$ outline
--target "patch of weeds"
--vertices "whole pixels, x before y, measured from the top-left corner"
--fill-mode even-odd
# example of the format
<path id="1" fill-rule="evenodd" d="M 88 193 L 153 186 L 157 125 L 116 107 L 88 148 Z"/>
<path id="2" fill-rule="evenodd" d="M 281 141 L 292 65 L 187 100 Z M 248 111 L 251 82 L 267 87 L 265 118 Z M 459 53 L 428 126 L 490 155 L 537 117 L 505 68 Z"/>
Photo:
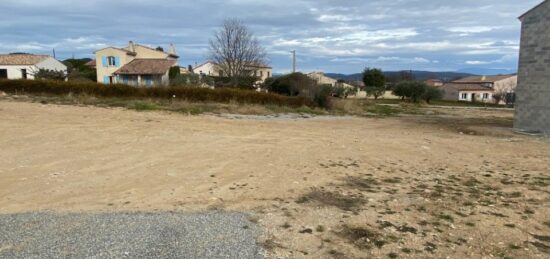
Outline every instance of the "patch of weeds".
<path id="1" fill-rule="evenodd" d="M 469 178 L 471 179 L 466 180 L 463 184 L 466 186 L 470 187 L 474 187 L 478 185 L 479 184 L 480 184 L 482 183 L 475 178 L 473 177 Z"/>
<path id="2" fill-rule="evenodd" d="M 536 235 L 532 235 L 534 238 L 540 241 L 546 242 L 550 242 L 550 236 Z"/>
<path id="3" fill-rule="evenodd" d="M 405 247 L 401 249 L 402 252 L 408 254 L 409 254 L 413 251 L 409 248 L 405 248 Z"/>
<path id="4" fill-rule="evenodd" d="M 430 223 L 428 221 L 424 220 L 420 221 L 418 224 L 421 226 L 426 226 Z"/>
<path id="5" fill-rule="evenodd" d="M 398 254 L 394 252 L 392 252 L 388 254 L 388 257 L 393 259 L 398 257 Z"/>
<path id="6" fill-rule="evenodd" d="M 407 232 L 415 234 L 417 233 L 417 229 L 416 228 L 405 225 L 397 227 L 397 230 L 400 232 Z"/>
<path id="7" fill-rule="evenodd" d="M 509 228 L 515 228 L 515 224 L 507 223 L 508 224 L 505 224 L 503 225 Z"/>
<path id="8" fill-rule="evenodd" d="M 281 226 L 282 228 L 287 229 L 291 227 L 291 225 L 287 222 L 286 222 L 282 225 Z"/>
<path id="9" fill-rule="evenodd" d="M 158 110 L 159 108 L 158 106 L 152 103 L 144 102 L 133 102 L 129 108 L 138 111 L 151 111 Z"/>
<path id="10" fill-rule="evenodd" d="M 325 227 L 321 225 L 319 225 L 316 227 L 316 231 L 319 232 L 324 232 L 325 231 Z"/>
<path id="11" fill-rule="evenodd" d="M 344 254 L 336 250 L 331 250 L 327 253 L 329 254 L 331 258 L 336 259 L 342 259 L 347 258 Z"/>
<path id="12" fill-rule="evenodd" d="M 536 247 L 539 251 L 543 253 L 550 254 L 550 246 L 545 244 L 541 242 L 531 242 L 532 245 Z"/>
<path id="13" fill-rule="evenodd" d="M 387 116 L 395 115 L 399 113 L 400 113 L 400 109 L 398 109 L 398 108 L 386 105 L 371 105 L 366 108 L 366 112 L 371 113 L 376 115 Z"/>
<path id="14" fill-rule="evenodd" d="M 348 240 L 352 243 L 357 247 L 361 249 L 371 249 L 375 246 L 379 248 L 383 247 L 387 243 L 382 234 L 379 233 L 373 230 L 369 229 L 365 227 L 355 227 L 346 225 L 338 234 L 342 237 Z"/>
<path id="15" fill-rule="evenodd" d="M 550 228 L 550 221 L 547 221 L 543 222 L 543 224 L 544 225 Z"/>
<path id="16" fill-rule="evenodd" d="M 276 248 L 286 248 L 280 244 L 276 242 L 275 242 L 274 238 L 269 238 L 260 243 L 260 244 L 264 249 L 268 251 L 272 251 Z"/>
<path id="17" fill-rule="evenodd" d="M 441 213 L 435 216 L 440 219 L 445 220 L 452 223 L 453 221 L 454 223 L 454 218 L 453 216 L 448 214 Z"/>
<path id="18" fill-rule="evenodd" d="M 398 177 L 394 177 L 392 178 L 386 178 L 382 180 L 383 182 L 388 183 L 401 183 L 402 179 L 403 178 Z"/>
<path id="19" fill-rule="evenodd" d="M 526 208 L 524 211 L 524 213 L 529 214 L 535 214 L 535 211 L 534 210 L 530 208 Z"/>
<path id="20" fill-rule="evenodd" d="M 376 192 L 373 187 L 379 184 L 377 180 L 371 177 L 367 178 L 352 176 L 349 177 L 345 178 L 345 181 L 344 186 L 345 186 L 365 191 L 370 192 Z"/>
<path id="21" fill-rule="evenodd" d="M 365 199 L 361 197 L 349 195 L 344 195 L 336 192 L 332 192 L 318 189 L 314 188 L 312 191 L 302 196 L 295 201 L 299 204 L 306 203 L 316 203 L 325 206 L 332 206 L 347 211 L 351 211 L 360 207 L 366 203 Z"/>
<path id="22" fill-rule="evenodd" d="M 509 179 L 502 179 L 500 182 L 505 185 L 509 185 L 514 183 L 515 182 Z"/>
<path id="23" fill-rule="evenodd" d="M 426 242 L 424 245 L 424 250 L 429 252 L 433 252 L 437 249 L 437 245 L 433 243 L 429 242 Z"/>
<path id="24" fill-rule="evenodd" d="M 507 246 L 511 249 L 516 250 L 521 249 L 521 246 L 514 244 L 510 244 Z"/>
<path id="25" fill-rule="evenodd" d="M 522 197 L 522 193 L 520 192 L 511 192 L 513 193 L 508 193 L 507 192 L 506 197 L 511 198 L 518 198 Z"/>
<path id="26" fill-rule="evenodd" d="M 175 111 L 181 113 L 193 115 L 198 115 L 203 113 L 207 110 L 201 107 L 193 106 L 191 107 L 185 107 L 176 109 Z"/>
<path id="27" fill-rule="evenodd" d="M 465 225 L 470 227 L 474 227 L 475 225 L 475 223 L 473 222 L 466 222 Z"/>

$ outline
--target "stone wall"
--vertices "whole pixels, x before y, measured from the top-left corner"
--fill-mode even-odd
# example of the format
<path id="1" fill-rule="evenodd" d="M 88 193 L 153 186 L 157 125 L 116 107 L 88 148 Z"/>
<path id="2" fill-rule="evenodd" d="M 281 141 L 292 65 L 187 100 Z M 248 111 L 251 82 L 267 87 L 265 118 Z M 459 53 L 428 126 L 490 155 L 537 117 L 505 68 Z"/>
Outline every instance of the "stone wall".
<path id="1" fill-rule="evenodd" d="M 550 136 L 550 1 L 547 1 L 540 6 L 526 14 L 521 18 L 522 22 L 522 31 L 518 78 L 517 97 L 514 128 L 521 130 L 544 133 Z"/>

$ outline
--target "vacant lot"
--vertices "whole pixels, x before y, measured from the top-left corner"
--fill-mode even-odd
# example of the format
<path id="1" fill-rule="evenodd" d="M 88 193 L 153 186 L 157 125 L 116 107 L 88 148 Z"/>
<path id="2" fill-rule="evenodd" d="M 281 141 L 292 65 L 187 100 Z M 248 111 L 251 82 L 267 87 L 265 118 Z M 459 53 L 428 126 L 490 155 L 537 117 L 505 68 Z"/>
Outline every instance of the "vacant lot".
<path id="1" fill-rule="evenodd" d="M 48 105 L 2 100 L 0 106 L 0 214 L 43 211 L 54 212 L 194 212 L 208 210 L 220 210 L 250 213 L 253 221 L 264 227 L 263 244 L 270 256 L 297 258 L 434 257 L 469 258 L 484 257 L 541 258 L 550 256 L 550 141 L 542 139 L 516 135 L 511 132 L 511 111 L 455 110 L 436 110 L 429 115 L 379 118 L 339 117 L 318 117 L 303 120 L 297 116 L 187 116 L 175 113 L 130 111 L 119 108 L 106 108 Z"/>

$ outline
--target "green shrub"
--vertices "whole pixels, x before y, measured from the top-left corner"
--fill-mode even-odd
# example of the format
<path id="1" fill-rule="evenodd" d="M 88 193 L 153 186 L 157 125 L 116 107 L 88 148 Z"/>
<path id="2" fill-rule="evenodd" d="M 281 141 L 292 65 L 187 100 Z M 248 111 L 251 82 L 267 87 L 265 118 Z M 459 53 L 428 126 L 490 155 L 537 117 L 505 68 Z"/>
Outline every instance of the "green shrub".
<path id="1" fill-rule="evenodd" d="M 291 97 L 245 90 L 226 88 L 212 90 L 212 89 L 193 87 L 164 87 L 142 88 L 119 84 L 111 85 L 106 85 L 94 83 L 49 81 L 45 80 L 0 80 L 0 90 L 8 93 L 27 94 L 52 94 L 56 95 L 77 94 L 84 94 L 99 97 L 143 98 L 150 98 L 169 99 L 174 98 L 196 102 L 213 102 L 228 103 L 232 102 L 241 103 L 266 105 L 267 104 L 296 107 L 307 106 L 316 106 L 314 102 L 302 97 Z"/>
<path id="2" fill-rule="evenodd" d="M 409 98 L 413 102 L 417 102 L 424 97 L 428 87 L 424 82 L 418 81 L 402 81 L 395 86 L 393 91 L 394 95 L 402 97 L 402 99 Z M 428 98 L 430 100 L 438 98 L 438 93 L 434 92 L 430 92 Z"/>
<path id="3" fill-rule="evenodd" d="M 298 72 L 279 77 L 272 81 L 266 88 L 271 92 L 283 95 L 292 96 L 298 96 L 303 97 L 323 108 L 330 108 L 330 97 L 333 91 L 332 86 L 330 85 L 318 85 L 316 81 L 304 74 Z"/>
<path id="4" fill-rule="evenodd" d="M 443 95 L 443 91 L 435 87 L 432 87 L 428 86 L 425 91 L 422 97 L 426 102 L 427 103 L 429 104 L 431 100 L 437 100 L 442 99 Z"/>

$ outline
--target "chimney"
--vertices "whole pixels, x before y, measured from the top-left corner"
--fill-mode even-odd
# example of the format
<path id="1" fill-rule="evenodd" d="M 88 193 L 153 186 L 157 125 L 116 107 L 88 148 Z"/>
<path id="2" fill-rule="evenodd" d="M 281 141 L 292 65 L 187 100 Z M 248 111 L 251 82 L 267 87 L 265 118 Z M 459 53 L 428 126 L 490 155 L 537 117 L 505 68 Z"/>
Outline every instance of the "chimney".
<path id="1" fill-rule="evenodd" d="M 175 47 L 172 43 L 170 45 L 169 54 L 176 55 L 177 55 Z"/>
<path id="2" fill-rule="evenodd" d="M 131 52 L 135 52 L 135 46 L 133 42 L 134 41 L 129 41 L 128 50 Z"/>

